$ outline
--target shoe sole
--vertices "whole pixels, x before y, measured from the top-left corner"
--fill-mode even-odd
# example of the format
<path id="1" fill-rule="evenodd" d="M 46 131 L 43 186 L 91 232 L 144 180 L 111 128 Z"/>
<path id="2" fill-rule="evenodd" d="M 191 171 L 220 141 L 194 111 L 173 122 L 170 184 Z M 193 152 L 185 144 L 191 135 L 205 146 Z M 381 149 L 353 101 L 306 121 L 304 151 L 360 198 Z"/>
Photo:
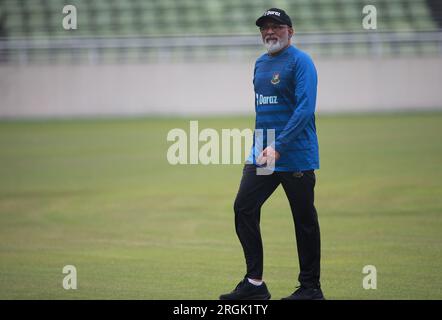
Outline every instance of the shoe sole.
<path id="1" fill-rule="evenodd" d="M 301 301 L 314 300 L 312 301 L 327 300 L 323 297 L 321 298 L 305 299 L 297 299 L 281 298 L 281 300 L 289 301 L 293 301 L 296 300 Z"/>
<path id="2" fill-rule="evenodd" d="M 242 299 L 231 299 L 221 298 L 220 296 L 220 300 L 270 300 L 271 296 L 270 293 L 269 295 L 263 296 L 262 295 L 249 297 Z"/>

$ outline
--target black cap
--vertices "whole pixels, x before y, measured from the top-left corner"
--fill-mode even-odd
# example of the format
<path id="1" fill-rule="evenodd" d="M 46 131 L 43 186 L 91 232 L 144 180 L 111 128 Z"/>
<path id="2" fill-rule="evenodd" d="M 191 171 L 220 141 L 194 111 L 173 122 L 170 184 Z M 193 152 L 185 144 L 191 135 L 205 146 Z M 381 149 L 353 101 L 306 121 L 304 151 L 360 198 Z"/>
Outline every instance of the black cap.
<path id="1" fill-rule="evenodd" d="M 292 23 L 290 18 L 286 13 L 284 10 L 276 8 L 272 8 L 268 10 L 267 10 L 263 15 L 256 20 L 256 26 L 261 27 L 264 20 L 264 19 L 269 18 L 277 21 L 281 23 L 289 26 L 292 27 Z"/>

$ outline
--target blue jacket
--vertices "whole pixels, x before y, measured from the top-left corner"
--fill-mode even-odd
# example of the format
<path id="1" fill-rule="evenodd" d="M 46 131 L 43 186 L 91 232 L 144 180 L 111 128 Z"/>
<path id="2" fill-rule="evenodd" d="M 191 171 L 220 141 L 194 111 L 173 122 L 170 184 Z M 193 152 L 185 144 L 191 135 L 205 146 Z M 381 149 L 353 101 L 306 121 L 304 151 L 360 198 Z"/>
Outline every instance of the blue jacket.
<path id="1" fill-rule="evenodd" d="M 253 84 L 255 93 L 255 106 L 256 116 L 255 129 L 261 129 L 264 134 L 262 145 L 256 135 L 253 143 L 252 150 L 246 162 L 255 164 L 260 151 L 267 146 L 267 129 L 275 129 L 275 141 L 271 143 L 280 154 L 280 158 L 275 165 L 274 171 L 301 171 L 315 169 L 319 169 L 319 152 L 315 121 L 315 111 L 317 88 L 317 73 L 312 59 L 304 52 L 293 46 L 290 46 L 275 56 L 264 54 L 258 58 L 255 64 Z"/>

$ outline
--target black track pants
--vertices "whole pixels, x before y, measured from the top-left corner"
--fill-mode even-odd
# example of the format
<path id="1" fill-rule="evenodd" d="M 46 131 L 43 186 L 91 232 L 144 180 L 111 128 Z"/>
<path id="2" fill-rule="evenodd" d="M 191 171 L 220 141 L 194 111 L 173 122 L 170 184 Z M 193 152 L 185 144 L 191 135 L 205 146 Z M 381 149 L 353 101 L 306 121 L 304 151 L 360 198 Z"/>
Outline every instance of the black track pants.
<path id="1" fill-rule="evenodd" d="M 234 204 L 236 232 L 243 248 L 247 266 L 247 277 L 261 280 L 263 272 L 263 250 L 260 229 L 260 208 L 281 183 L 289 201 L 294 222 L 300 272 L 298 279 L 301 285 L 308 287 L 319 286 L 320 270 L 320 232 L 317 214 L 314 203 L 315 174 L 313 170 L 300 173 L 290 172 L 274 172 L 270 175 L 256 175 L 256 166 L 249 164 L 245 164 L 239 190 Z"/>

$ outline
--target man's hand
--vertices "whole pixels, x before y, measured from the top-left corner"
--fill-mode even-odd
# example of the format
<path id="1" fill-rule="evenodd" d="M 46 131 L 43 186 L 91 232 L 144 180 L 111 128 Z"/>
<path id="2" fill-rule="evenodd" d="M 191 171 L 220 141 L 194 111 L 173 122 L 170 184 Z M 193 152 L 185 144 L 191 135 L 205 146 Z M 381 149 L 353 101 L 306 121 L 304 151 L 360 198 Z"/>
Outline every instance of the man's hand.
<path id="1" fill-rule="evenodd" d="M 258 165 L 262 165 L 267 164 L 267 165 L 274 164 L 280 157 L 280 155 L 273 147 L 269 146 L 265 148 L 258 157 L 257 159 L 257 163 Z"/>

